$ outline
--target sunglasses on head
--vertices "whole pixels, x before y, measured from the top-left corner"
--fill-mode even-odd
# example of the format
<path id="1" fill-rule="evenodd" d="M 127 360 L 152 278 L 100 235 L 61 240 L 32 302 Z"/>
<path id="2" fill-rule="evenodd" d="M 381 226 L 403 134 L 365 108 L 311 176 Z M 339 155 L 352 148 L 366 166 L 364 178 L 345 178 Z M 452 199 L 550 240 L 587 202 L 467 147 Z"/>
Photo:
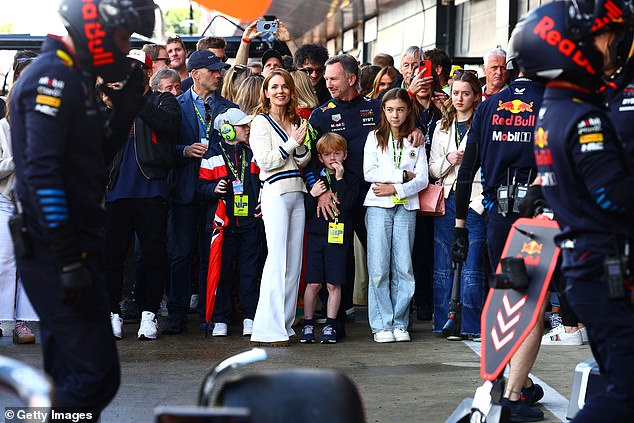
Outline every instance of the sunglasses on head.
<path id="1" fill-rule="evenodd" d="M 458 78 L 462 76 L 464 74 L 470 74 L 476 77 L 477 79 L 478 75 L 477 71 L 469 69 L 463 70 L 465 69 L 460 70 L 460 69 L 454 71 L 452 78 Z"/>

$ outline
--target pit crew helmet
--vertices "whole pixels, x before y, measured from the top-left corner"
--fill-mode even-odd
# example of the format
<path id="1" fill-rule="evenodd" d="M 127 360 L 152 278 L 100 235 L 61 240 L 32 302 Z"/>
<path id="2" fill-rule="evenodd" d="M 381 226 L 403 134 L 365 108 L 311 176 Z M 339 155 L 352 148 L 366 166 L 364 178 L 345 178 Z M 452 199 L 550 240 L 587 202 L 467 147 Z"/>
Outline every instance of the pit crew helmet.
<path id="1" fill-rule="evenodd" d="M 122 81 L 130 71 L 129 61 L 126 57 L 126 52 L 122 51 L 115 41 L 114 34 L 117 27 L 122 26 L 132 33 L 136 33 L 151 38 L 155 25 L 155 11 L 157 7 L 153 0 L 62 0 L 59 9 L 59 13 L 68 32 L 73 41 L 77 58 L 83 71 L 103 78 L 105 82 Z"/>

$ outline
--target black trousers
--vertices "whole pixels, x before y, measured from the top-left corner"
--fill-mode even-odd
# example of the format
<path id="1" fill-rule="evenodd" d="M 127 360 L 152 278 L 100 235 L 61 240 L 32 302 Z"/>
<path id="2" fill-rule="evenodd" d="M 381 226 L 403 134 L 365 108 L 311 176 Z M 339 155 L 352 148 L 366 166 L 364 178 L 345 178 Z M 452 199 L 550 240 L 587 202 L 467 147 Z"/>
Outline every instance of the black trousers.
<path id="1" fill-rule="evenodd" d="M 54 405 L 60 407 L 81 407 L 83 411 L 91 411 L 97 416 L 108 404 L 116 394 L 120 381 L 120 372 L 118 355 L 110 324 L 106 286 L 103 269 L 103 243 L 101 239 L 90 240 L 90 246 L 86 249 L 86 242 L 82 243 L 88 254 L 86 264 L 92 279 L 91 294 L 83 310 L 76 311 L 61 303 L 61 288 L 57 265 L 48 247 L 39 242 L 33 242 L 33 255 L 27 259 L 17 259 L 17 266 L 27 293 L 41 320 L 40 324 L 44 369 L 53 379 L 55 386 L 55 394 Z"/>
<path id="2" fill-rule="evenodd" d="M 143 284 L 142 290 L 145 294 L 137 299 L 141 310 L 156 313 L 159 307 L 163 292 L 168 280 L 167 241 L 167 202 L 161 198 L 149 199 L 124 199 L 106 203 L 106 224 L 105 228 L 106 250 L 106 275 L 111 313 L 120 313 L 120 303 L 122 296 L 124 262 L 134 234 L 138 237 L 142 254 L 142 262 L 145 275 L 142 281 L 136 281 Z"/>

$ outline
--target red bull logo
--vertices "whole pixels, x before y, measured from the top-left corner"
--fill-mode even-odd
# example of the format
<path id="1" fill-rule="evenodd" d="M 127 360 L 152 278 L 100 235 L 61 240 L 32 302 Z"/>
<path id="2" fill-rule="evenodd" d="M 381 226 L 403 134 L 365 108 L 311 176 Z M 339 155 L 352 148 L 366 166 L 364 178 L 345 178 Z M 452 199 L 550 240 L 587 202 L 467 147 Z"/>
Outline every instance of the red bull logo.
<path id="1" fill-rule="evenodd" d="M 82 0 L 85 2 L 82 6 L 82 15 L 84 22 L 84 32 L 88 42 L 88 51 L 92 54 L 94 66 L 102 66 L 114 63 L 114 58 L 112 52 L 106 51 L 103 47 L 103 39 L 107 36 L 106 32 L 102 29 L 101 24 L 97 22 L 98 14 L 96 5 L 94 4 L 94 0 Z"/>
<path id="2" fill-rule="evenodd" d="M 606 25 L 613 22 L 623 23 L 623 11 L 616 5 L 610 0 L 607 0 L 604 4 L 605 15 L 595 19 L 592 29 L 593 32 L 597 31 Z"/>
<path id="3" fill-rule="evenodd" d="M 573 63 L 586 70 L 586 72 L 592 75 L 596 75 L 596 71 L 591 65 L 588 60 L 573 41 L 567 38 L 558 30 L 554 30 L 555 22 L 550 16 L 544 16 L 534 28 L 533 33 L 550 45 L 556 48 L 558 52 L 571 59 Z"/>
<path id="4" fill-rule="evenodd" d="M 539 148 L 542 149 L 548 146 L 548 131 L 543 131 L 545 130 L 541 127 L 539 128 L 538 128 L 535 134 L 535 140 L 534 144 Z"/>
<path id="5" fill-rule="evenodd" d="M 541 254 L 543 244 L 537 243 L 537 242 L 533 240 L 531 241 L 523 244 L 521 251 L 521 253 L 525 253 L 530 255 Z"/>
<path id="6" fill-rule="evenodd" d="M 491 120 L 492 125 L 501 126 L 526 127 L 534 127 L 536 122 L 536 115 L 532 114 L 526 117 L 523 117 L 519 115 L 506 117 L 502 116 L 498 114 L 494 113 Z"/>
<path id="7" fill-rule="evenodd" d="M 533 101 L 528 104 L 518 99 L 513 99 L 515 100 L 505 102 L 499 101 L 497 111 L 505 110 L 510 112 L 514 114 L 525 112 L 533 112 L 532 105 L 533 107 Z"/>

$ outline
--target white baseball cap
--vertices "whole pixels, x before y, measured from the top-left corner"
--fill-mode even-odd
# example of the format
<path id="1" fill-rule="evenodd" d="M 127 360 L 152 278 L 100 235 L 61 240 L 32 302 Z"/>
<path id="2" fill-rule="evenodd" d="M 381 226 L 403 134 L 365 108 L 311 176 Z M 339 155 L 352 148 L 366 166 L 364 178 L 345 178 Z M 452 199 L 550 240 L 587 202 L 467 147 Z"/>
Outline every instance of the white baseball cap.
<path id="1" fill-rule="evenodd" d="M 135 49 L 131 49 L 126 56 L 129 58 L 135 60 L 139 62 L 147 69 L 152 69 L 153 62 L 149 55 L 146 54 L 143 50 Z"/>
<path id="2" fill-rule="evenodd" d="M 244 125 L 252 121 L 255 116 L 246 114 L 238 108 L 230 108 L 223 113 L 217 116 L 214 122 L 214 128 L 218 131 L 220 131 L 221 126 L 226 123 L 236 126 Z"/>

